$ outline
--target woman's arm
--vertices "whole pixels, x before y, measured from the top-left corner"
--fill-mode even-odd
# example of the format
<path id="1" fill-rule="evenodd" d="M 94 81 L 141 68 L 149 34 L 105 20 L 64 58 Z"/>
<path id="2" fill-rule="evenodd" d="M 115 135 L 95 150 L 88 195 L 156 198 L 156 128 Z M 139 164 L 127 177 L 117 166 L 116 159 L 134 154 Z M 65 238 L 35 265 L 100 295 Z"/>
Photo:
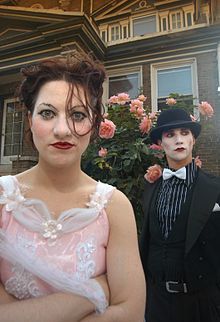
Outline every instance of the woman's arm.
<path id="1" fill-rule="evenodd" d="M 144 317 L 146 289 L 145 284 L 145 280 L 139 255 L 136 227 L 132 208 L 130 203 L 126 197 L 119 191 L 115 191 L 107 209 L 110 225 L 110 235 L 107 250 L 107 275 L 110 291 L 110 306 L 103 315 L 91 314 L 80 322 L 143 322 Z"/>
<path id="2" fill-rule="evenodd" d="M 0 305 L 0 320 L 6 322 L 25 322 L 78 322 L 84 317 L 94 312 L 94 305 L 90 301 L 83 297 L 77 296 L 70 294 L 59 293 L 55 293 L 44 297 L 26 300 L 18 300 L 11 302 L 9 298 L 10 303 L 6 303 L 6 301 Z M 0 298 L 0 303 L 2 303 L 2 298 L 6 299 L 3 289 L 1 289 L 0 292 L 1 300 Z"/>

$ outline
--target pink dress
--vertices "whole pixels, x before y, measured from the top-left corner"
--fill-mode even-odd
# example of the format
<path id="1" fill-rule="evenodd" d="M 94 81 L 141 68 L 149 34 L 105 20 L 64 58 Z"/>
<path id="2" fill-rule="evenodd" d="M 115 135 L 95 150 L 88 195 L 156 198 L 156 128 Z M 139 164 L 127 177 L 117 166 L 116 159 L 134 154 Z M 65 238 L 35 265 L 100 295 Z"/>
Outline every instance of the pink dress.
<path id="1" fill-rule="evenodd" d="M 44 202 L 37 199 L 26 199 L 22 194 L 22 188 L 15 177 L 11 176 L 0 177 L 0 184 L 2 191 L 0 198 L 0 204 L 4 204 L 0 224 L 0 278 L 7 292 L 20 299 L 43 296 L 58 290 L 72 292 L 86 297 L 96 304 L 97 311 L 103 312 L 107 305 L 104 293 L 100 285 L 92 278 L 106 272 L 106 250 L 109 234 L 109 224 L 105 208 L 114 188 L 110 185 L 98 182 L 96 188 L 85 208 L 74 208 L 62 212 L 57 220 L 53 220 Z"/>

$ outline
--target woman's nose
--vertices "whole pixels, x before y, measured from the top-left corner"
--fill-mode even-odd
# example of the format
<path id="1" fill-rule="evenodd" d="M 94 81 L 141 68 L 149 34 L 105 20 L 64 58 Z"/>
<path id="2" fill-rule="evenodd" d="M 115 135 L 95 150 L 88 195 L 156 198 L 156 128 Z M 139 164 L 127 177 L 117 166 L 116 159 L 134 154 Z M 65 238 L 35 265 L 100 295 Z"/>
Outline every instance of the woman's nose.
<path id="1" fill-rule="evenodd" d="M 63 138 L 72 134 L 71 131 L 70 126 L 68 122 L 68 121 L 65 116 L 62 116 L 57 119 L 54 126 L 54 135 L 58 137 Z"/>

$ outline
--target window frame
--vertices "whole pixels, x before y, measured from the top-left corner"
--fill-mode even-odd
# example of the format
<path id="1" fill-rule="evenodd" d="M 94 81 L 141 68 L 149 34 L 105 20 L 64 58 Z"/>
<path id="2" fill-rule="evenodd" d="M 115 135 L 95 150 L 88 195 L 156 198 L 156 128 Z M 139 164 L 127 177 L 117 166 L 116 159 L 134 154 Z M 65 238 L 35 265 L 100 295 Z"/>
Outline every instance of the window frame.
<path id="1" fill-rule="evenodd" d="M 110 24 L 109 27 L 109 41 L 112 42 L 117 41 L 121 39 L 121 27 L 119 23 L 115 23 L 117 24 Z M 113 29 L 115 30 L 117 28 L 119 28 L 119 35 L 118 39 L 112 39 L 112 33 L 113 35 L 112 31 Z"/>
<path id="2" fill-rule="evenodd" d="M 11 164 L 11 157 L 15 157 L 19 154 L 14 154 L 6 156 L 4 155 L 5 141 L 6 120 L 7 112 L 7 104 L 10 103 L 14 102 L 14 103 L 18 102 L 18 99 L 16 98 L 7 98 L 9 99 L 5 99 L 3 105 L 3 117 L 2 126 L 1 151 L 1 164 Z M 24 112 L 22 112 L 21 130 L 20 135 L 20 149 L 22 149 L 23 141 L 23 137 L 24 119 Z"/>
<path id="3" fill-rule="evenodd" d="M 158 32 L 158 15 L 155 13 L 152 14 L 144 15 L 133 17 L 131 19 L 131 33 L 132 37 L 139 37 L 151 35 L 157 32 Z M 149 17 L 155 17 L 155 24 L 156 28 L 155 32 L 145 34 L 141 35 L 134 35 L 134 21 L 137 20 L 144 19 L 142 18 L 146 18 Z"/>
<path id="4" fill-rule="evenodd" d="M 109 84 L 110 84 L 109 80 L 111 77 L 115 77 L 126 76 L 130 74 L 134 74 L 137 73 L 138 75 L 138 88 L 142 88 L 143 86 L 142 68 L 141 64 L 140 66 L 138 66 L 127 68 L 116 69 L 108 70 L 108 76 L 105 82 L 104 81 L 103 92 L 103 102 L 105 105 L 108 101 L 109 97 Z M 115 95 L 117 94 L 116 92 Z"/>
<path id="5" fill-rule="evenodd" d="M 196 58 L 192 57 L 194 58 L 173 61 L 169 61 L 162 63 L 152 64 L 151 67 L 151 104 L 153 113 L 158 111 L 158 79 L 157 74 L 159 70 L 162 70 L 174 68 L 180 68 L 186 66 L 191 66 L 192 88 L 193 103 L 195 106 L 199 104 L 198 93 L 198 82 L 197 67 L 197 63 Z M 194 116 L 199 117 L 198 109 L 194 109 Z"/>
<path id="6" fill-rule="evenodd" d="M 183 20 L 183 14 L 182 10 L 174 10 L 176 11 L 171 11 L 169 14 L 169 19 L 170 25 L 169 27 L 171 27 L 168 29 L 173 30 L 179 30 L 183 28 L 184 27 Z M 173 28 L 172 20 L 172 16 L 173 14 L 177 15 L 179 13 L 180 15 L 180 20 L 181 26 L 179 27 Z"/>

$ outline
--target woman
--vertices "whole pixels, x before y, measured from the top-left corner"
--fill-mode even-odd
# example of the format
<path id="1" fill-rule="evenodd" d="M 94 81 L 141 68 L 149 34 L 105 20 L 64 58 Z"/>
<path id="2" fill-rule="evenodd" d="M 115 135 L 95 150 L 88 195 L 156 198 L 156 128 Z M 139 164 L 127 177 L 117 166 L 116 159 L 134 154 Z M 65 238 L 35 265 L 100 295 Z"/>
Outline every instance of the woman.
<path id="1" fill-rule="evenodd" d="M 29 122 L 34 144 L 39 154 L 39 161 L 36 166 L 15 176 L 0 177 L 2 211 L 0 237 L 0 251 L 1 261 L 0 270 L 2 283 L 0 312 L 1 320 L 5 322 L 18 322 L 34 321 L 47 322 L 79 321 L 86 322 L 111 321 L 142 322 L 144 314 L 145 284 L 139 257 L 134 216 L 131 205 L 128 200 L 122 193 L 111 186 L 94 180 L 83 172 L 80 167 L 82 155 L 99 128 L 103 113 L 101 101 L 105 72 L 103 66 L 86 56 L 54 59 L 23 69 L 24 79 L 20 87 L 20 97 L 27 109 Z"/>

